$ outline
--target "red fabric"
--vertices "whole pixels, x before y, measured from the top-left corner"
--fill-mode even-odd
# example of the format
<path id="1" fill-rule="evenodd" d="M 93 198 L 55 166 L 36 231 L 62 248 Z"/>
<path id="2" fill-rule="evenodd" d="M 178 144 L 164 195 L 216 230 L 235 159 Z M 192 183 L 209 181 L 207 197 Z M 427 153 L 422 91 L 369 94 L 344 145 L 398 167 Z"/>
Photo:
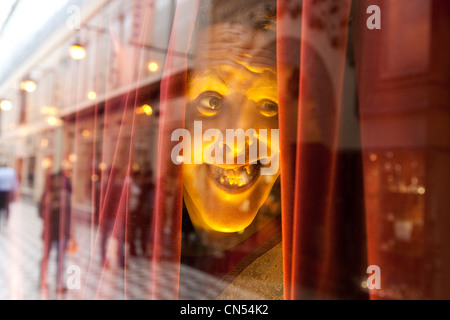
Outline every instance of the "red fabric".
<path id="1" fill-rule="evenodd" d="M 325 17 L 317 16 L 318 8 L 317 2 L 303 1 L 301 26 L 299 21 L 293 26 L 302 32 L 301 39 L 283 38 L 282 34 L 288 33 L 289 28 L 293 28 L 291 19 L 299 15 L 300 2 L 292 1 L 278 1 L 278 60 L 280 131 L 282 160 L 281 164 L 284 267 L 284 285 L 285 299 L 330 297 L 337 293 L 334 262 L 340 258 L 336 249 L 341 235 L 338 230 L 340 217 L 336 211 L 337 194 L 336 194 L 340 105 L 346 50 L 346 27 L 343 37 L 324 42 L 322 36 L 328 36 L 327 24 L 341 25 L 341 21 L 349 21 L 350 1 L 344 1 L 334 4 L 342 13 L 342 16 L 331 16 L 326 20 L 319 21 L 323 25 L 316 29 L 317 19 L 326 19 Z M 291 78 L 297 74 L 290 69 L 298 65 L 299 80 Z M 297 83 L 299 88 L 292 88 L 293 83 Z M 315 111 L 309 110 L 314 103 Z M 315 131 L 315 125 L 319 135 Z"/>
<path id="2" fill-rule="evenodd" d="M 165 298 L 177 299 L 178 293 L 179 268 L 181 249 L 181 227 L 183 187 L 182 180 L 182 166 L 174 164 L 171 158 L 171 151 L 178 142 L 171 142 L 171 136 L 173 131 L 180 128 L 184 128 L 185 110 L 185 90 L 187 73 L 187 61 L 189 41 L 184 41 L 192 32 L 194 24 L 183 25 L 183 19 L 186 13 L 183 7 L 187 4 L 180 4 L 177 8 L 167 57 L 161 87 L 160 121 L 158 151 L 157 168 L 156 200 L 154 212 L 154 234 L 152 275 L 160 275 L 164 263 L 170 264 L 176 274 L 170 281 L 157 276 L 153 277 L 152 292 L 152 299 L 161 299 L 161 292 L 160 288 L 164 287 Z M 194 18 L 198 1 L 186 2 L 194 8 Z M 176 68 L 184 65 L 181 72 Z M 186 30 L 183 26 L 191 29 Z"/>
<path id="3" fill-rule="evenodd" d="M 449 143 L 445 137 L 449 136 L 449 66 L 448 62 L 449 48 L 449 23 L 450 5 L 449 1 L 406 1 L 395 3 L 388 1 L 365 1 L 358 1 L 356 11 L 363 12 L 370 4 L 378 5 L 385 18 L 381 31 L 373 32 L 365 27 L 365 15 L 358 16 L 355 35 L 355 52 L 359 93 L 360 117 L 365 183 L 365 203 L 367 222 L 367 233 L 368 265 L 377 265 L 381 268 L 382 290 L 371 290 L 371 299 L 448 299 L 450 294 L 450 280 L 447 271 L 450 265 L 448 245 L 449 241 L 449 216 L 448 177 L 450 170 L 448 157 Z"/>
<path id="4" fill-rule="evenodd" d="M 339 258 L 333 245 L 339 236 L 335 229 L 340 227 L 334 215 L 335 190 L 340 103 L 343 78 L 343 69 L 346 52 L 346 28 L 344 28 L 344 38 L 330 40 L 340 45 L 331 52 L 320 43 L 315 43 L 314 29 L 307 29 L 314 17 L 303 19 L 302 43 L 299 39 L 277 36 L 279 93 L 279 120 L 281 151 L 282 204 L 285 299 L 299 299 L 307 294 L 302 290 L 304 286 L 313 297 L 320 297 L 319 293 L 329 290 L 329 295 L 336 294 L 336 283 L 328 284 L 326 274 L 333 269 L 333 259 Z M 170 158 L 170 152 L 175 144 L 170 142 L 170 136 L 174 129 L 184 128 L 184 97 L 185 75 L 180 73 L 179 78 L 172 75 L 163 77 L 161 96 L 161 120 L 159 144 L 157 199 L 155 211 L 155 237 L 154 274 L 158 274 L 158 269 L 163 261 L 175 263 L 179 262 L 180 252 L 182 193 L 181 166 L 174 165 Z M 299 2 L 291 1 L 279 1 L 278 6 L 278 33 L 281 34 L 293 25 L 288 22 L 288 17 L 299 18 Z M 310 103 L 310 99 L 317 99 L 318 125 L 324 140 L 319 141 L 309 135 L 310 129 L 306 127 L 310 121 L 311 114 L 302 110 L 301 105 Z M 349 20 L 350 1 L 345 1 L 339 4 L 344 14 L 343 19 Z M 169 75 L 174 57 L 170 48 L 165 70 Z M 303 16 L 314 9 L 311 1 L 303 4 Z M 154 277 L 153 298 L 158 298 L 158 277 Z M 171 38 L 171 47 L 174 47 L 178 36 L 175 28 Z M 174 298 L 177 292 L 177 282 L 170 284 Z M 333 79 L 328 72 L 327 63 L 333 63 Z M 299 83 L 299 88 L 292 87 L 294 83 Z M 312 238 L 322 239 L 317 241 L 311 241 Z M 300 60 L 300 48 L 303 54 Z M 318 234 L 313 232 L 319 228 Z M 296 27 L 301 27 L 297 21 Z"/>

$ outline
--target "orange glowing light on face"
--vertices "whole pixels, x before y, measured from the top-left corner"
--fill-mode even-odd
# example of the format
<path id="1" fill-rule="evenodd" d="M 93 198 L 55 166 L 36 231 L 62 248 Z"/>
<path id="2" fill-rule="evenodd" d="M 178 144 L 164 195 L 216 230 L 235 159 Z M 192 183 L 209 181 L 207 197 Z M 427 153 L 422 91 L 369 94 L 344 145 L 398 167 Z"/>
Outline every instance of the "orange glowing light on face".
<path id="1" fill-rule="evenodd" d="M 222 164 L 209 163 L 204 156 L 206 150 L 216 142 L 205 143 L 200 146 L 191 143 L 191 158 L 203 159 L 200 164 L 186 161 L 183 166 L 183 174 L 186 206 L 193 223 L 202 228 L 226 233 L 239 232 L 250 225 L 269 194 L 279 175 L 279 169 L 269 175 L 261 175 L 262 171 L 267 165 L 266 160 L 278 161 L 279 148 L 275 146 L 272 135 L 262 136 L 258 134 L 248 138 L 243 145 L 223 143 L 227 156 L 237 160 L 241 154 L 250 154 L 249 150 L 253 144 L 266 147 L 272 151 L 269 158 L 261 158 L 260 153 L 255 160 L 244 155 L 245 164 Z M 230 129 L 264 129 L 269 130 L 278 128 L 278 115 L 276 74 L 272 72 L 256 73 L 247 68 L 227 65 L 211 67 L 191 77 L 187 94 L 188 102 L 188 120 L 186 126 L 187 130 L 194 132 L 192 122 L 202 121 L 202 132 L 215 128 L 223 132 Z"/>
<path id="2" fill-rule="evenodd" d="M 190 143 L 191 152 L 186 154 L 183 149 L 183 170 L 184 200 L 191 220 L 196 228 L 205 230 L 211 234 L 215 232 L 224 233 L 243 232 L 255 219 L 259 210 L 269 196 L 280 174 L 278 163 L 280 151 L 277 136 L 270 133 L 278 130 L 278 90 L 276 68 L 276 33 L 269 30 L 256 30 L 251 26 L 237 24 L 217 23 L 199 31 L 198 41 L 194 44 L 195 58 L 190 67 L 187 86 L 186 130 L 192 133 L 196 122 L 202 121 L 202 134 L 216 130 L 224 134 L 228 131 L 256 132 L 255 136 L 246 135 L 245 143 L 238 144 L 232 140 L 222 143 L 223 149 L 215 137 L 202 144 Z M 222 155 L 226 155 L 226 166 L 216 162 L 211 163 L 205 156 L 210 149 L 214 149 L 214 154 L 222 150 Z M 250 159 L 251 149 L 258 146 L 257 157 Z M 224 30 L 233 35 L 224 39 Z M 270 154 L 261 154 L 261 149 L 270 150 Z M 234 164 L 230 164 L 228 158 L 235 158 Z M 187 159 L 189 155 L 193 160 L 202 159 L 197 162 Z M 259 134 L 266 129 L 267 135 Z M 268 167 L 274 169 L 267 172 Z M 245 161 L 238 161 L 243 157 Z"/>

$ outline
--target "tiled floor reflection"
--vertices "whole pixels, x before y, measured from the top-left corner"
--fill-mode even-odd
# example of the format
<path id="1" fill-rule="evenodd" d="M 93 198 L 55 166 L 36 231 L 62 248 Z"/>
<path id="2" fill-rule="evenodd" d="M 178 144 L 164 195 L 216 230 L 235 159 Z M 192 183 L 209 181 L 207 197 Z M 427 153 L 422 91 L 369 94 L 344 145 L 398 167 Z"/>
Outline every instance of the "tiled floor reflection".
<path id="1" fill-rule="evenodd" d="M 36 206 L 27 202 L 20 201 L 13 204 L 10 218 L 7 225 L 1 225 L 0 236 L 0 300 L 18 299 L 22 300 L 63 299 L 69 300 L 80 299 L 120 300 L 125 299 L 139 300 L 151 298 L 150 285 L 152 281 L 150 258 L 142 256 L 128 258 L 126 272 L 115 263 L 111 263 L 110 267 L 105 269 L 101 266 L 99 251 L 95 251 L 91 254 L 90 246 L 91 240 L 91 229 L 88 224 L 77 223 L 74 227 L 75 237 L 78 243 L 78 250 L 72 255 L 68 255 L 65 264 L 65 272 L 69 266 L 76 265 L 81 271 L 81 290 L 67 290 L 63 293 L 56 293 L 56 251 L 52 250 L 48 270 L 47 290 L 42 290 L 39 282 L 40 274 L 40 262 L 42 255 L 42 222 L 38 215 Z M 184 295 L 181 299 L 204 299 L 203 292 L 196 289 L 200 287 L 220 287 L 220 280 L 209 275 L 183 265 L 183 273 L 188 275 L 182 283 Z M 156 275 L 164 284 L 176 276 L 176 266 L 167 263 L 162 266 L 160 273 Z M 162 287 L 159 293 L 159 299 L 168 299 L 172 297 Z M 62 282 L 67 283 L 67 272 Z M 110 246 L 114 248 L 114 242 L 110 242 Z"/>

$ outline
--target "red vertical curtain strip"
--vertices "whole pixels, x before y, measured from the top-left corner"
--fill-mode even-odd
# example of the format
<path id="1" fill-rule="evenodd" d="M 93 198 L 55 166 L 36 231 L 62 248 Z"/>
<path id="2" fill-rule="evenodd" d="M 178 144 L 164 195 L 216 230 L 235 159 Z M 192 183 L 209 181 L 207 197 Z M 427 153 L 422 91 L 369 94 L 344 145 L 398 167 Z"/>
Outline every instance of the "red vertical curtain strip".
<path id="1" fill-rule="evenodd" d="M 325 62 L 328 65 L 332 65 L 331 72 L 334 81 L 335 107 L 336 109 L 330 120 L 332 124 L 330 129 L 332 138 L 331 142 L 332 155 L 329 182 L 329 195 L 324 199 L 330 199 L 325 208 L 325 236 L 324 240 L 325 244 L 324 260 L 321 273 L 327 275 L 321 279 L 319 290 L 322 292 L 330 292 L 332 298 L 341 297 L 345 294 L 342 290 L 342 279 L 335 279 L 334 277 L 340 278 L 346 276 L 341 269 L 349 262 L 342 260 L 342 251 L 339 246 L 348 245 L 344 239 L 345 235 L 343 231 L 344 227 L 346 212 L 341 212 L 339 206 L 340 190 L 343 184 L 341 172 L 344 159 L 340 156 L 341 148 L 339 144 L 341 129 L 342 98 L 344 82 L 344 76 L 347 52 L 348 30 L 350 15 L 351 0 L 339 1 L 339 11 L 342 14 L 333 16 L 329 22 L 339 29 L 340 35 L 335 35 L 336 39 L 331 39 L 331 43 L 334 50 L 330 54 L 324 50 Z M 336 272 L 336 265 L 338 261 L 342 261 L 338 272 Z M 345 196 L 346 201 L 350 201 L 351 197 Z M 328 108 L 325 104 L 319 108 Z M 306 54 L 303 58 L 307 59 Z"/>
<path id="2" fill-rule="evenodd" d="M 129 223 L 135 223 L 131 221 L 131 216 L 128 211 L 129 196 L 131 179 L 131 174 L 130 169 L 132 161 L 133 151 L 133 145 L 135 130 L 136 111 L 139 106 L 139 89 L 137 86 L 131 101 L 134 101 L 131 114 L 130 112 L 128 121 L 131 121 L 131 127 L 129 131 L 130 137 L 128 152 L 128 165 L 126 177 L 126 194 L 123 205 L 126 205 L 123 209 L 125 213 L 125 218 L 123 219 L 125 222 L 124 239 L 123 237 L 124 245 L 124 298 L 127 299 L 127 258 L 127 250 L 125 250 L 128 237 Z M 146 48 L 143 46 L 136 49 L 135 60 L 134 58 L 135 64 L 134 69 L 136 74 L 133 78 L 137 80 L 138 84 L 143 77 L 143 72 L 141 66 L 144 64 L 143 59 Z M 144 19 L 147 20 L 153 17 L 153 12 L 155 9 L 151 2 L 149 5 L 145 6 L 144 13 Z M 147 24 L 142 31 L 144 39 L 149 38 L 152 31 Z M 112 36 L 115 44 L 119 44 L 121 42 L 115 39 L 113 33 Z M 131 95 L 132 91 L 128 93 Z M 121 48 L 117 48 L 118 51 Z"/>
<path id="3" fill-rule="evenodd" d="M 152 299 L 174 299 L 178 298 L 179 275 L 181 248 L 181 227 L 183 187 L 182 178 L 182 166 L 173 163 L 171 156 L 171 150 L 178 143 L 171 141 L 172 132 L 179 128 L 184 128 L 186 79 L 187 75 L 187 58 L 190 40 L 193 30 L 198 4 L 197 0 L 178 2 L 175 15 L 168 52 L 161 83 L 160 106 L 160 122 L 158 141 L 158 154 L 156 172 L 157 176 L 154 215 L 154 233 L 152 271 L 153 280 L 152 289 Z M 168 270 L 175 276 L 168 278 L 162 278 L 163 269 Z M 192 19 L 186 26 L 186 12 L 192 12 L 194 8 Z M 162 293 L 160 288 L 164 288 L 164 297 Z M 180 52 L 186 55 L 180 58 Z"/>
<path id="4" fill-rule="evenodd" d="M 94 214 L 95 207 L 99 208 L 98 230 L 92 244 L 91 253 L 91 258 L 95 250 L 102 246 L 102 233 L 109 229 L 109 239 L 116 239 L 119 246 L 123 246 L 123 256 L 118 255 L 119 263 L 124 265 L 124 295 L 126 299 L 126 233 L 128 221 L 128 210 L 129 180 L 132 152 L 134 129 L 135 113 L 138 91 L 131 88 L 124 97 L 119 100 L 106 101 L 104 105 L 102 158 L 100 159 L 102 164 L 111 163 L 107 169 L 102 168 L 100 180 L 100 193 L 96 195 L 94 180 L 92 186 L 92 203 L 91 232 L 94 232 L 95 224 Z M 123 58 L 123 48 L 119 46 L 115 33 L 109 32 L 119 59 Z M 137 70 L 135 66 L 141 63 L 140 59 L 143 48 L 136 49 L 132 65 L 133 70 Z M 92 175 L 96 174 L 97 170 L 96 152 L 97 146 L 94 141 L 92 164 Z M 97 295 L 101 292 L 104 271 L 107 266 L 105 263 L 102 267 L 101 275 L 97 287 Z M 94 132 L 97 133 L 98 105 L 95 106 Z M 118 133 L 115 128 L 117 119 L 113 116 L 117 113 L 121 115 Z M 116 144 L 112 146 L 107 143 L 112 135 Z M 110 160 L 108 156 L 110 147 L 114 152 Z M 106 78 L 110 77 L 111 68 L 106 70 Z M 112 230 L 109 225 L 109 219 L 113 219 Z M 106 94 L 109 86 L 105 83 Z M 134 78 L 139 79 L 140 75 L 136 74 Z M 98 201 L 100 205 L 96 206 L 94 201 Z M 146 12 L 150 9 L 146 8 Z"/>
<path id="5" fill-rule="evenodd" d="M 42 235 L 43 247 L 43 253 L 41 262 L 40 267 L 40 286 L 42 297 L 46 299 L 46 285 L 47 281 L 48 259 L 48 255 L 46 254 L 49 250 L 51 245 L 50 240 L 50 228 L 51 224 L 50 217 L 50 184 L 51 178 L 49 170 L 45 171 L 44 182 L 45 180 L 43 194 L 41 198 L 39 211 L 43 224 L 43 231 Z"/>
<path id="6" fill-rule="evenodd" d="M 356 67 L 359 90 L 359 94 L 360 112 L 364 113 L 364 110 L 370 106 L 366 97 L 373 97 L 370 93 L 374 88 L 374 79 L 368 76 L 379 66 L 376 51 L 369 50 L 370 44 L 374 44 L 379 37 L 379 32 L 370 32 L 366 27 L 366 17 L 358 15 L 355 20 L 356 26 L 356 30 L 355 41 L 359 44 L 355 49 Z M 372 200 L 371 194 L 379 192 L 382 187 L 379 183 L 375 189 L 371 189 L 365 181 L 365 194 L 366 216 L 367 221 L 366 225 L 367 239 L 367 253 L 368 265 L 374 264 L 381 265 L 376 248 L 382 242 L 377 231 L 379 225 L 376 213 L 378 204 Z M 365 133 L 366 128 L 364 122 L 364 116 L 362 116 L 361 123 L 361 134 L 364 158 L 366 158 L 366 147 L 369 143 L 370 139 Z M 356 7 L 358 12 L 363 12 L 369 5 L 369 1 L 364 0 L 357 2 Z M 366 162 L 363 159 L 364 173 L 364 177 L 368 172 Z M 380 5 L 381 1 L 377 0 L 376 2 L 371 2 L 370 4 Z M 371 299 L 376 298 L 372 294 Z"/>
<path id="7" fill-rule="evenodd" d="M 281 184 L 282 239 L 283 255 L 283 267 L 284 299 L 290 299 L 291 295 L 292 249 L 295 189 L 291 186 L 295 186 L 296 154 L 296 137 L 293 133 L 297 132 L 298 98 L 299 64 L 300 66 L 300 39 L 283 35 L 291 29 L 296 29 L 300 34 L 301 26 L 301 1 L 283 1 L 277 1 L 277 73 L 279 104 L 279 116 Z"/>
<path id="8" fill-rule="evenodd" d="M 66 248 L 66 245 L 68 241 L 66 231 L 66 224 L 70 218 L 67 205 L 68 201 L 69 193 L 69 187 L 67 179 L 65 177 L 64 172 L 61 172 L 61 175 L 56 178 L 60 180 L 59 184 L 61 189 L 57 191 L 60 192 L 59 206 L 60 210 L 59 231 L 59 241 L 57 250 L 59 250 L 57 265 L 60 272 L 63 272 Z M 62 289 L 63 285 L 63 279 L 62 274 L 59 274 L 57 281 L 57 287 Z"/>
<path id="9" fill-rule="evenodd" d="M 134 119 L 135 99 L 131 96 L 132 92 L 128 92 L 127 96 L 123 100 L 119 101 L 119 107 L 118 111 L 122 111 L 116 143 L 114 147 L 114 152 L 109 170 L 103 174 L 102 180 L 104 197 L 101 201 L 99 223 L 99 232 L 96 241 L 95 247 L 97 248 L 99 244 L 99 235 L 101 238 L 103 230 L 109 230 L 109 237 L 117 240 L 119 246 L 123 246 L 123 256 L 118 255 L 119 263 L 124 265 L 124 277 L 126 273 L 126 232 L 128 220 L 128 203 L 130 166 L 134 127 Z M 110 130 L 115 130 L 114 121 L 114 116 L 108 117 L 108 111 L 109 107 L 113 108 L 118 106 L 114 105 L 108 106 L 108 102 L 105 108 L 105 129 L 104 138 L 114 133 Z M 105 155 L 108 152 L 104 149 L 111 147 L 104 143 L 103 146 Z M 113 222 L 112 229 L 107 225 L 112 221 L 107 221 L 111 218 Z M 98 286 L 99 291 L 101 288 L 101 280 Z M 104 265 L 102 275 L 107 266 L 108 265 Z"/>
<path id="10" fill-rule="evenodd" d="M 292 232 L 292 243 L 291 278 L 288 287 L 290 291 L 288 298 L 293 299 L 333 297 L 338 280 L 333 277 L 333 263 L 338 263 L 335 248 L 338 243 L 336 229 L 341 228 L 338 215 L 335 209 L 336 200 L 335 187 L 339 126 L 339 118 L 346 50 L 347 25 L 350 12 L 350 1 L 332 3 L 334 14 L 325 17 L 320 15 L 321 3 L 310 1 L 303 1 L 299 103 L 295 179 L 295 189 L 293 211 L 293 217 L 287 217 L 293 221 L 293 230 L 283 230 L 283 232 Z M 283 215 L 291 215 L 283 211 Z M 289 258 L 284 263 L 290 263 Z"/>

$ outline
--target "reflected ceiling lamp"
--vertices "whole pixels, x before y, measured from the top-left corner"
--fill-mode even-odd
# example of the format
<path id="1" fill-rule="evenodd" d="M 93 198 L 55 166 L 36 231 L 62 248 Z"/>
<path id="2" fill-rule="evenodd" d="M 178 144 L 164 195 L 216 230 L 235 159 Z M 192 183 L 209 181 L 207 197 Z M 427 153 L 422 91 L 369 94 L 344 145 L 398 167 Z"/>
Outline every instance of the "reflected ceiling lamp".
<path id="1" fill-rule="evenodd" d="M 12 102 L 9 100 L 2 100 L 0 103 L 0 109 L 4 111 L 8 111 L 12 109 Z"/>
<path id="2" fill-rule="evenodd" d="M 89 100 L 95 100 L 97 97 L 97 93 L 94 91 L 90 91 L 87 96 Z"/>
<path id="3" fill-rule="evenodd" d="M 153 109 L 150 105 L 146 104 L 145 104 L 140 107 L 136 109 L 136 113 L 140 115 L 142 114 L 146 114 L 147 116 L 151 116 L 153 113 Z"/>
<path id="4" fill-rule="evenodd" d="M 86 56 L 86 52 L 84 47 L 80 44 L 73 44 L 70 48 L 70 55 L 72 59 L 77 60 L 81 60 L 85 58 Z"/>
<path id="5" fill-rule="evenodd" d="M 27 92 L 31 93 L 35 91 L 36 91 L 37 86 L 35 82 L 31 80 L 26 80 L 21 83 L 21 89 Z"/>

